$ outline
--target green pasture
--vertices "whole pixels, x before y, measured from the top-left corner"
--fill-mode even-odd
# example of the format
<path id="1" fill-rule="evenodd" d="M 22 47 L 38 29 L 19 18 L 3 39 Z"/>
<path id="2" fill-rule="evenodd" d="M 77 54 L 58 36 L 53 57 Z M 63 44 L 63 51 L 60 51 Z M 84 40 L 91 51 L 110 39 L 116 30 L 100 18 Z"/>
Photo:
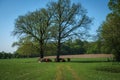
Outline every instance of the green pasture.
<path id="1" fill-rule="evenodd" d="M 48 63 L 42 62 L 44 63 L 39 63 L 37 62 L 37 58 L 27 58 L 25 59 L 1 59 L 0 62 L 0 80 L 120 80 L 120 64 L 116 62 L 107 62 L 107 59 L 105 58 L 86 58 L 80 59 L 82 58 L 75 59 L 71 59 L 71 62 L 59 62 L 61 63 L 53 62 Z"/>

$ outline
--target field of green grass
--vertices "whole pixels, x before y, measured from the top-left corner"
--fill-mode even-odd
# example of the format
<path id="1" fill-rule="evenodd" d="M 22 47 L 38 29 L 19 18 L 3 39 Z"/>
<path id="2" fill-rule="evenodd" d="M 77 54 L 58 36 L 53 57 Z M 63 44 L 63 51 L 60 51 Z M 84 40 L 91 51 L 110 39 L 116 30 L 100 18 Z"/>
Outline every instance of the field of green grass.
<path id="1" fill-rule="evenodd" d="M 39 63 L 37 62 L 37 58 L 28 58 L 24 59 L 1 59 L 0 62 L 0 80 L 120 80 L 120 64 L 115 62 L 105 62 L 108 60 L 104 58 L 81 58 L 71 59 L 71 62 L 62 62 L 58 63 L 54 62 L 47 63 L 43 62 L 44 63 Z"/>

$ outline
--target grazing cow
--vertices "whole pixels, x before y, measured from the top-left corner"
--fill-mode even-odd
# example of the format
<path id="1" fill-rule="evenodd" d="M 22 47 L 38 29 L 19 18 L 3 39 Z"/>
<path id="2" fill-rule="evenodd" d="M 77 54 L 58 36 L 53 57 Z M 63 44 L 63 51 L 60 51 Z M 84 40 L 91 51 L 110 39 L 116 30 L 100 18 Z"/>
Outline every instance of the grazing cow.
<path id="1" fill-rule="evenodd" d="M 60 61 L 62 62 L 66 62 L 67 61 L 63 58 L 62 57 Z"/>
<path id="2" fill-rule="evenodd" d="M 52 60 L 48 58 L 45 58 L 41 59 L 41 62 L 52 62 Z"/>
<path id="3" fill-rule="evenodd" d="M 59 62 L 65 62 L 67 61 L 63 58 L 59 58 Z M 54 61 L 57 62 L 57 61 L 56 57 Z"/>
<path id="4" fill-rule="evenodd" d="M 67 61 L 70 62 L 70 58 L 67 58 Z"/>

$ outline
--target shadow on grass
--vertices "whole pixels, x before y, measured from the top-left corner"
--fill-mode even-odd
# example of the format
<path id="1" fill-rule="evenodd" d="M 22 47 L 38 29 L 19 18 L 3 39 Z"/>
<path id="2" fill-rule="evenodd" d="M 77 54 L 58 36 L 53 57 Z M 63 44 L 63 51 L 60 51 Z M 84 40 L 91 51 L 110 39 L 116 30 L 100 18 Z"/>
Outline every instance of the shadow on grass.
<path id="1" fill-rule="evenodd" d="M 104 67 L 100 67 L 96 68 L 96 71 L 101 71 L 113 73 L 120 73 L 120 67 L 116 66 L 102 66 Z"/>
<path id="2" fill-rule="evenodd" d="M 79 61 L 75 60 L 77 61 L 69 61 L 72 63 L 96 63 L 109 62 L 113 62 L 111 61 L 81 61 L 77 60 Z"/>

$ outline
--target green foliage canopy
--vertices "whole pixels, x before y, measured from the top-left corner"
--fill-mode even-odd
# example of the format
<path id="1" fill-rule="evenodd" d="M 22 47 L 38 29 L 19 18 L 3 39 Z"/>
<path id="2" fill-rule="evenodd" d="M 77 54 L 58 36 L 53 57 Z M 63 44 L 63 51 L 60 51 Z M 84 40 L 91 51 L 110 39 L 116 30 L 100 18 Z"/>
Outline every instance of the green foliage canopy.
<path id="1" fill-rule="evenodd" d="M 108 15 L 105 22 L 102 24 L 101 35 L 103 39 L 103 41 L 107 47 L 111 50 L 111 54 L 112 52 L 115 56 L 115 59 L 118 61 L 120 61 L 120 0 L 110 0 L 109 4 L 108 5 L 109 7 L 112 12 L 109 14 Z"/>

